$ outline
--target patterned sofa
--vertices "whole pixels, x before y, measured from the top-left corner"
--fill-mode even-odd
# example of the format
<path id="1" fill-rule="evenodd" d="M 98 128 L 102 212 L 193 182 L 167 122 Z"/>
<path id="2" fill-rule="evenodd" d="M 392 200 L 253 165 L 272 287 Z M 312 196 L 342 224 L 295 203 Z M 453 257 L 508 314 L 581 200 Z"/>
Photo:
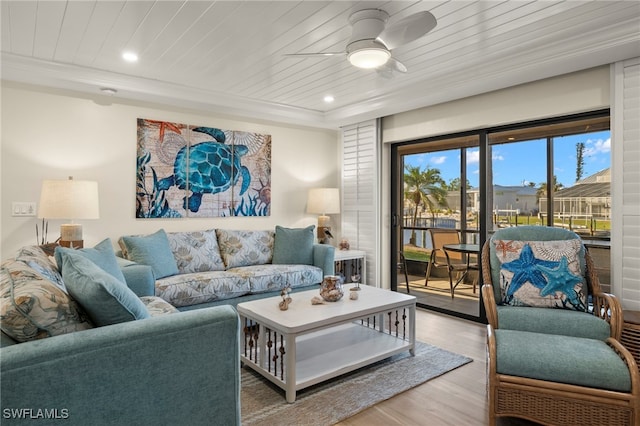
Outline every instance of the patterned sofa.
<path id="1" fill-rule="evenodd" d="M 215 229 L 191 232 L 166 232 L 161 229 L 153 234 L 141 236 L 124 236 L 119 239 L 122 257 L 141 265 L 148 265 L 153 273 L 153 282 L 149 282 L 149 275 L 141 275 L 129 285 L 143 290 L 138 294 L 146 296 L 155 295 L 181 310 L 186 310 L 222 304 L 236 305 L 240 301 L 280 294 L 281 288 L 290 287 L 294 291 L 309 288 L 322 282 L 324 275 L 332 275 L 334 271 L 334 246 L 314 244 L 314 227 L 292 229 L 276 226 L 275 231 L 250 231 Z"/>

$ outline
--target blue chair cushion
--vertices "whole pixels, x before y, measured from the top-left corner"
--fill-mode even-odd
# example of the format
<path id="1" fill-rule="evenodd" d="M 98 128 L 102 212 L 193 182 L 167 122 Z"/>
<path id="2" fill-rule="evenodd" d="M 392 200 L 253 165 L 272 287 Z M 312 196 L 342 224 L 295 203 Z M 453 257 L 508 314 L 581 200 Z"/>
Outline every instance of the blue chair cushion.
<path id="1" fill-rule="evenodd" d="M 507 375 L 609 390 L 623 392 L 631 392 L 631 376 L 627 366 L 614 350 L 601 340 L 517 331 L 511 330 L 495 329 L 497 373 Z"/>
<path id="2" fill-rule="evenodd" d="M 312 265 L 314 260 L 313 255 L 314 235 L 313 231 L 316 226 L 312 225 L 305 228 L 285 228 L 280 226 L 276 226 L 275 231 L 273 257 L 272 264 L 293 264 Z"/>
<path id="3" fill-rule="evenodd" d="M 605 341 L 611 335 L 610 327 L 608 322 L 589 313 L 570 310 L 507 306 L 497 306 L 498 318 L 498 324 L 500 329 L 516 330 L 532 332 L 588 338 Z"/>

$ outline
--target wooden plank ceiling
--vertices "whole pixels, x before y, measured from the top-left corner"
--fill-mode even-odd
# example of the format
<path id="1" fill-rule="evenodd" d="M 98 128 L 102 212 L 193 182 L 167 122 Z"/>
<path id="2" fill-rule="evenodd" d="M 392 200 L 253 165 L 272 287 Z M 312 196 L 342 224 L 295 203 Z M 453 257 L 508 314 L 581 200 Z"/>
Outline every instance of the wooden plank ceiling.
<path id="1" fill-rule="evenodd" d="M 119 90 L 116 96 L 160 101 L 207 110 L 220 110 L 326 127 L 389 114 L 515 84 L 578 70 L 640 55 L 640 1 L 440 1 L 1 1 L 2 79 L 99 93 L 97 88 L 107 86 Z M 393 50 L 393 56 L 409 68 L 406 74 L 383 75 L 375 71 L 353 68 L 344 57 L 290 57 L 285 54 L 304 52 L 343 52 L 352 31 L 347 20 L 352 12 L 367 8 L 381 8 L 390 14 L 390 23 L 419 11 L 428 10 L 438 19 L 437 27 L 423 38 Z M 140 61 L 131 65 L 120 58 L 123 51 L 137 52 Z M 323 101 L 328 93 L 336 99 L 331 104 Z"/>

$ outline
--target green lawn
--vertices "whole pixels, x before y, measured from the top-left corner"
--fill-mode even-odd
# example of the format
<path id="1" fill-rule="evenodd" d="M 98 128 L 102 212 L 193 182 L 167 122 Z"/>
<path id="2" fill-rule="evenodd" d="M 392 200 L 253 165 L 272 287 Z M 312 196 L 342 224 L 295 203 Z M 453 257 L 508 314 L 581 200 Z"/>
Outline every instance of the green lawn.
<path id="1" fill-rule="evenodd" d="M 410 246 L 404 246 L 404 255 L 406 260 L 421 261 L 425 263 L 429 261 L 429 253 L 423 249 L 416 249 Z"/>

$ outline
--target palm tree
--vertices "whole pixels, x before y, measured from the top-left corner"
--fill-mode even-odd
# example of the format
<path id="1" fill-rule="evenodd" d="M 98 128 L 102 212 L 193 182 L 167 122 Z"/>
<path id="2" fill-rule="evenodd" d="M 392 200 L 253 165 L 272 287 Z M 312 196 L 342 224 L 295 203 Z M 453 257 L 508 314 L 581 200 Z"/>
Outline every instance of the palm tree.
<path id="1" fill-rule="evenodd" d="M 436 206 L 442 206 L 446 207 L 448 204 L 446 199 L 447 193 L 445 180 L 440 176 L 440 170 L 428 167 L 421 171 L 419 166 L 406 165 L 404 179 L 405 190 L 404 197 L 408 200 L 413 203 L 415 207 L 413 217 L 413 226 L 416 227 L 418 211 L 421 205 L 428 209 L 434 217 Z M 415 244 L 416 240 L 416 232 L 413 228 L 410 240 L 410 244 Z"/>
<path id="2" fill-rule="evenodd" d="M 537 191 L 537 197 L 540 198 L 546 197 L 548 193 L 547 182 L 542 182 L 544 183 L 541 183 Z M 553 179 L 553 191 L 554 193 L 558 191 L 563 188 L 563 184 L 557 182 L 557 178 L 554 174 Z"/>

